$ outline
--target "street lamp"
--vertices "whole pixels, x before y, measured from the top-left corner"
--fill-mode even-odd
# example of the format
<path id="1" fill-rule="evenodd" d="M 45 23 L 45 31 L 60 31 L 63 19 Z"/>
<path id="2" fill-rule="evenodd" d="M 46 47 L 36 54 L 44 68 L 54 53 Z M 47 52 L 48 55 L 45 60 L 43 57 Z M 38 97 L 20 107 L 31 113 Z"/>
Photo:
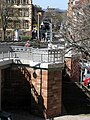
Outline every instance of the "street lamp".
<path id="1" fill-rule="evenodd" d="M 52 41 L 52 19 L 51 17 L 50 28 L 50 44 Z"/>
<path id="2" fill-rule="evenodd" d="M 37 30 L 37 37 L 39 41 L 39 25 L 40 27 L 39 23 L 40 25 L 39 21 L 41 14 L 41 12 L 38 12 L 37 16 L 38 14 L 38 30 L 37 28 L 38 32 Z"/>

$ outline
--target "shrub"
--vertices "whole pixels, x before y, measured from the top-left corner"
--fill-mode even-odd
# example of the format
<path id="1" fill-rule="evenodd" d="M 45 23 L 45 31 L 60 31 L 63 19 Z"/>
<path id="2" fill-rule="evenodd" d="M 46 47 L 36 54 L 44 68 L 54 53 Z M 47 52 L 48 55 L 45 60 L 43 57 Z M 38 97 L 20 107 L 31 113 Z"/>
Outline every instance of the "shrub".
<path id="1" fill-rule="evenodd" d="M 31 40 L 32 36 L 22 36 L 22 41 L 24 41 Z"/>

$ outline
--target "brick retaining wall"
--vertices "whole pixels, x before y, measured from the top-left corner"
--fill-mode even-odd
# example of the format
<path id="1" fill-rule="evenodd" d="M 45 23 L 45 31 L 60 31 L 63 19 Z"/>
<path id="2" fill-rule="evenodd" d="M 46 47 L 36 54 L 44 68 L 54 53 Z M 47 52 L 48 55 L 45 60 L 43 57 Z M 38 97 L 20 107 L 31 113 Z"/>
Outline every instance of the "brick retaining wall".
<path id="1" fill-rule="evenodd" d="M 31 87 L 32 85 L 31 89 L 31 93 L 33 96 L 33 97 L 31 100 L 31 111 L 34 113 L 41 115 L 43 117 L 48 118 L 57 116 L 61 115 L 61 110 L 62 104 L 61 102 L 62 96 L 61 92 L 62 94 L 62 69 L 61 67 L 57 69 L 53 68 L 43 69 L 38 69 L 34 70 L 33 68 L 27 68 L 27 69 L 31 74 Z M 33 98 L 34 98 L 35 101 L 33 103 Z M 33 76 L 35 75 L 36 77 Z"/>
<path id="2" fill-rule="evenodd" d="M 80 57 L 78 56 L 73 56 L 70 58 L 65 58 L 66 66 L 66 72 L 69 76 L 71 81 L 75 82 L 79 82 L 80 80 L 80 62 L 79 64 L 80 60 Z"/>
<path id="3" fill-rule="evenodd" d="M 72 81 L 77 82 L 81 81 L 80 80 L 80 62 L 79 64 L 80 60 L 80 57 L 78 56 L 73 56 L 72 58 L 71 67 L 72 65 L 71 73 L 71 77 Z"/>
<path id="4" fill-rule="evenodd" d="M 5 81 L 3 93 L 3 98 L 2 100 L 8 101 L 8 103 L 16 104 L 17 107 L 21 107 L 23 108 L 28 106 L 28 108 L 33 114 L 36 114 L 41 116 L 45 118 L 50 118 L 61 115 L 62 99 L 62 68 L 60 65 L 56 65 L 59 66 L 55 68 L 55 65 L 50 65 L 49 64 L 48 69 L 35 68 L 31 68 L 27 67 L 28 68 L 22 67 L 14 67 L 4 70 L 4 76 L 7 76 L 3 78 L 5 79 Z M 27 106 L 25 106 L 26 104 Z M 3 104 L 3 101 L 2 102 Z"/>

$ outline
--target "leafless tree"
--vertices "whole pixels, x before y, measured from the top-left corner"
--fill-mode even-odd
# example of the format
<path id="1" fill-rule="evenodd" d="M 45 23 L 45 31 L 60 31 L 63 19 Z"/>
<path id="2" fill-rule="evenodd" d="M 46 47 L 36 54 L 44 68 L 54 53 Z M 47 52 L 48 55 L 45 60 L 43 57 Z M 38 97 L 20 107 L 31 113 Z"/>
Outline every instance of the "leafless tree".
<path id="1" fill-rule="evenodd" d="M 45 13 L 45 18 L 50 18 L 48 19 L 52 18 L 53 30 L 54 32 L 58 32 L 58 31 L 60 28 L 61 23 L 66 15 L 66 11 L 61 12 L 56 9 L 52 10 L 48 10 L 50 9 L 48 7 L 47 10 Z M 52 9 L 52 8 L 51 7 L 51 9 Z"/>
<path id="2" fill-rule="evenodd" d="M 5 40 L 5 35 L 7 26 L 7 22 L 8 12 L 8 8 L 5 0 L 1 0 L 0 2 L 1 4 L 1 26 L 3 31 L 2 32 L 2 40 Z"/>
<path id="3" fill-rule="evenodd" d="M 63 27 L 61 31 L 62 31 L 62 34 L 66 43 L 66 49 L 67 47 L 69 51 L 72 50 L 74 54 L 77 53 L 82 53 L 86 56 L 90 57 L 90 5 L 89 3 L 87 4 L 83 4 L 81 5 L 79 4 L 75 6 L 73 6 L 72 15 L 73 16 L 67 17 L 66 21 L 64 21 Z"/>
<path id="4" fill-rule="evenodd" d="M 5 40 L 6 38 L 6 30 L 8 26 L 8 21 L 12 19 L 11 14 L 13 14 L 12 8 L 13 4 L 14 1 L 12 0 L 11 1 L 5 0 L 0 0 L 0 6 L 1 20 L 2 34 L 2 40 Z M 16 17 L 17 17 L 17 16 L 16 15 Z"/>

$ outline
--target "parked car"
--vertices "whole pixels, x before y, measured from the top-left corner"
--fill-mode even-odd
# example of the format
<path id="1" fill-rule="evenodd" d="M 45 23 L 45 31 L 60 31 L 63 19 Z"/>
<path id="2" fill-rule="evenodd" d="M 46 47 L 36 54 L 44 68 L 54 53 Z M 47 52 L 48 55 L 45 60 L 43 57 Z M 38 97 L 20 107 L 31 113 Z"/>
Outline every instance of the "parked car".
<path id="1" fill-rule="evenodd" d="M 90 78 L 86 78 L 84 81 L 84 85 L 90 87 Z"/>
<path id="2" fill-rule="evenodd" d="M 3 111 L 0 111 L 0 120 L 13 120 L 11 114 L 7 112 Z"/>
<path id="3" fill-rule="evenodd" d="M 84 85 L 90 87 L 90 69 L 89 68 L 85 68 L 83 76 Z"/>

